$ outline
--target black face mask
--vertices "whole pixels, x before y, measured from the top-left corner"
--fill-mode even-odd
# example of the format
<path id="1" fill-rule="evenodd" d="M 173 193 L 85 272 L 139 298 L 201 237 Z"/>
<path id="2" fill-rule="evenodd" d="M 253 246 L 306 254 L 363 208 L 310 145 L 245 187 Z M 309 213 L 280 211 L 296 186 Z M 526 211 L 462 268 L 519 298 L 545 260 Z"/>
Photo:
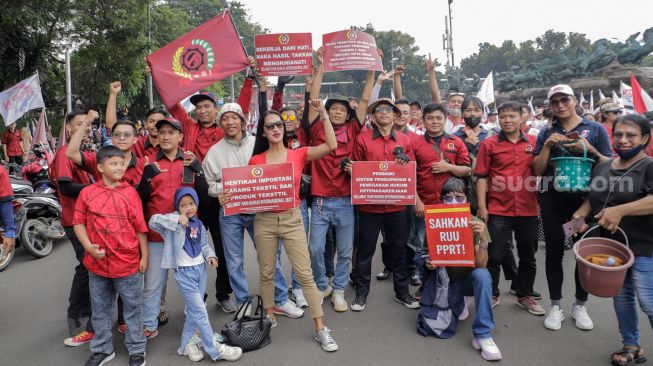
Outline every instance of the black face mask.
<path id="1" fill-rule="evenodd" d="M 482 121 L 482 117 L 464 117 L 465 124 L 471 128 L 474 128 L 479 125 Z"/>

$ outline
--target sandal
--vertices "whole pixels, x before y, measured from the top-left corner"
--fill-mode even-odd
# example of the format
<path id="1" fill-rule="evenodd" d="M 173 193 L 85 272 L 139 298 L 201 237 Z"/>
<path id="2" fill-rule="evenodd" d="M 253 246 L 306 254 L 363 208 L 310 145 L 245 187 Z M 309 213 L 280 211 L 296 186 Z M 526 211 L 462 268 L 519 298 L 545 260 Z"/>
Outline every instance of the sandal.
<path id="1" fill-rule="evenodd" d="M 158 320 L 158 326 L 162 326 L 168 323 L 169 319 L 167 314 L 165 311 L 161 311 L 163 312 L 160 312 L 157 318 Z"/>
<path id="2" fill-rule="evenodd" d="M 620 350 L 615 352 L 611 355 L 612 364 L 616 366 L 632 366 L 636 364 L 640 364 L 646 362 L 646 358 L 643 353 L 641 346 L 635 347 L 624 347 Z M 621 356 L 624 358 L 617 360 L 614 356 Z"/>

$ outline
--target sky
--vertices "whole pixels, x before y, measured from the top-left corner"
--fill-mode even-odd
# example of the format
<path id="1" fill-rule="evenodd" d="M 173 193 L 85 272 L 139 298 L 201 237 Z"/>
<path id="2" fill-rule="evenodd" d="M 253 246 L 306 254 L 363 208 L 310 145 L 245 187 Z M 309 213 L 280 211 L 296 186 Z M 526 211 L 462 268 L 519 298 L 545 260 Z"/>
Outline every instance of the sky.
<path id="1" fill-rule="evenodd" d="M 552 28 L 556 31 L 585 33 L 592 42 L 602 38 L 625 40 L 631 34 L 653 27 L 653 19 L 641 13 L 637 16 L 628 16 L 627 8 L 648 12 L 653 8 L 649 0 L 598 0 L 594 1 L 564 0 L 533 1 L 529 0 L 454 0 L 451 5 L 455 64 L 459 65 L 460 60 L 478 51 L 478 44 L 484 42 L 499 45 L 509 38 L 518 44 L 522 41 L 534 39 Z M 446 61 L 446 54 L 442 46 L 442 37 L 445 27 L 444 17 L 448 14 L 447 0 L 403 0 L 397 1 L 375 0 L 328 0 L 319 2 L 311 0 L 238 0 L 249 9 L 253 19 L 273 33 L 294 33 L 311 32 L 313 36 L 313 48 L 317 49 L 321 44 L 321 34 L 347 29 L 352 25 L 363 26 L 371 22 L 376 30 L 398 30 L 412 35 L 420 49 L 417 53 L 426 55 L 430 52 L 443 66 Z M 622 10 L 614 9 L 616 3 Z"/>

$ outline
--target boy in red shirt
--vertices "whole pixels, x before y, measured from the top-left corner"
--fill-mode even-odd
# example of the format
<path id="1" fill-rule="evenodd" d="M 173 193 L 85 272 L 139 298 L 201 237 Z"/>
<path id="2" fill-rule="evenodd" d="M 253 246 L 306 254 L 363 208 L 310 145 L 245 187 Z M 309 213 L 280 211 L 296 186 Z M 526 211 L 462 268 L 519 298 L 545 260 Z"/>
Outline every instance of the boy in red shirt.
<path id="1" fill-rule="evenodd" d="M 147 226 L 144 219 L 140 198 L 133 186 L 121 180 L 125 170 L 124 152 L 113 146 L 103 147 L 97 154 L 98 168 L 103 179 L 83 189 L 80 194 L 76 203 L 73 221 L 75 233 L 85 250 L 84 264 L 89 272 L 89 287 L 91 296 L 92 320 L 95 325 L 95 336 L 91 342 L 90 348 L 93 353 L 86 365 L 102 365 L 115 357 L 112 341 L 112 332 L 111 328 L 114 302 L 117 294 L 124 300 L 124 316 L 127 326 L 125 345 L 129 353 L 129 366 L 145 366 L 145 353 L 146 339 L 143 333 L 142 312 L 142 275 L 148 266 L 147 243 Z"/>

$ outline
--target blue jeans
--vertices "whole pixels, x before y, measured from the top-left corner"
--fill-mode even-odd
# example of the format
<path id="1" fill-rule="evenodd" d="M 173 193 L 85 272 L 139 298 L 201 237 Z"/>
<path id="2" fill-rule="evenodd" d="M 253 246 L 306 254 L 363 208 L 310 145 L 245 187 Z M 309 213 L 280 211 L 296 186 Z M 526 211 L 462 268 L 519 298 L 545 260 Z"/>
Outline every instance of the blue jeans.
<path id="1" fill-rule="evenodd" d="M 621 291 L 613 300 L 615 309 L 624 346 L 639 346 L 638 314 L 636 299 L 638 300 L 641 309 L 648 317 L 653 328 L 653 258 L 637 256 L 633 265 L 628 271 Z"/>
<path id="2" fill-rule="evenodd" d="M 348 287 L 349 269 L 351 261 L 354 237 L 354 228 L 355 224 L 354 209 L 350 202 L 350 196 L 329 198 L 319 197 L 314 197 L 311 209 L 310 236 L 309 245 L 312 268 L 315 281 L 319 290 L 324 290 L 328 285 L 326 274 L 324 257 L 327 232 L 333 224 L 336 229 L 336 242 L 337 260 L 333 282 L 334 290 L 344 290 Z"/>
<path id="3" fill-rule="evenodd" d="M 209 319 L 204 299 L 207 277 L 207 271 L 205 263 L 203 263 L 195 266 L 179 267 L 175 270 L 175 278 L 177 286 L 184 301 L 185 307 L 185 320 L 183 328 L 180 346 L 178 350 L 178 354 L 183 354 L 185 348 L 197 329 L 199 330 L 204 349 L 213 361 L 217 360 L 220 354 L 213 341 L 213 331 Z"/>
<path id="4" fill-rule="evenodd" d="M 109 354 L 114 351 L 112 339 L 113 311 L 117 293 L 123 300 L 123 316 L 127 326 L 124 343 L 130 355 L 144 354 L 147 341 L 143 333 L 143 316 L 142 307 L 143 281 L 140 273 L 136 273 L 130 276 L 118 278 L 106 278 L 89 272 L 89 282 L 92 311 L 92 320 L 94 327 L 95 335 L 90 344 L 90 350 L 94 353 L 104 353 Z"/>
<path id="5" fill-rule="evenodd" d="M 161 298 L 163 290 L 167 283 L 168 269 L 161 268 L 164 246 L 164 242 L 148 242 L 148 266 L 145 275 L 145 283 L 143 291 L 143 324 L 146 329 L 153 331 L 157 329 L 158 325 L 158 317 L 161 305 Z"/>
<path id="6" fill-rule="evenodd" d="M 417 244 L 419 248 L 417 252 L 418 254 L 427 250 L 426 231 L 425 218 L 421 218 L 415 217 L 414 224 L 414 239 Z M 423 277 L 423 267 L 417 267 L 418 273 L 421 279 Z M 413 262 L 415 259 L 413 257 Z"/>
<path id="7" fill-rule="evenodd" d="M 245 275 L 244 266 L 244 234 L 246 230 L 254 242 L 254 214 L 244 214 L 225 216 L 223 208 L 221 206 L 219 216 L 224 252 L 231 285 L 238 304 L 242 304 L 249 296 L 248 283 Z M 288 301 L 288 289 L 287 284 L 281 264 L 281 247 L 279 245 L 277 265 L 275 275 L 275 304 L 281 305 Z"/>
<path id="8" fill-rule="evenodd" d="M 484 268 L 476 268 L 470 275 L 462 279 L 451 279 L 450 286 L 450 294 L 456 294 L 461 297 L 466 296 L 474 296 L 476 308 L 476 315 L 472 325 L 473 334 L 476 338 L 483 339 L 491 338 L 494 325 L 492 306 L 492 278 L 488 270 Z"/>

